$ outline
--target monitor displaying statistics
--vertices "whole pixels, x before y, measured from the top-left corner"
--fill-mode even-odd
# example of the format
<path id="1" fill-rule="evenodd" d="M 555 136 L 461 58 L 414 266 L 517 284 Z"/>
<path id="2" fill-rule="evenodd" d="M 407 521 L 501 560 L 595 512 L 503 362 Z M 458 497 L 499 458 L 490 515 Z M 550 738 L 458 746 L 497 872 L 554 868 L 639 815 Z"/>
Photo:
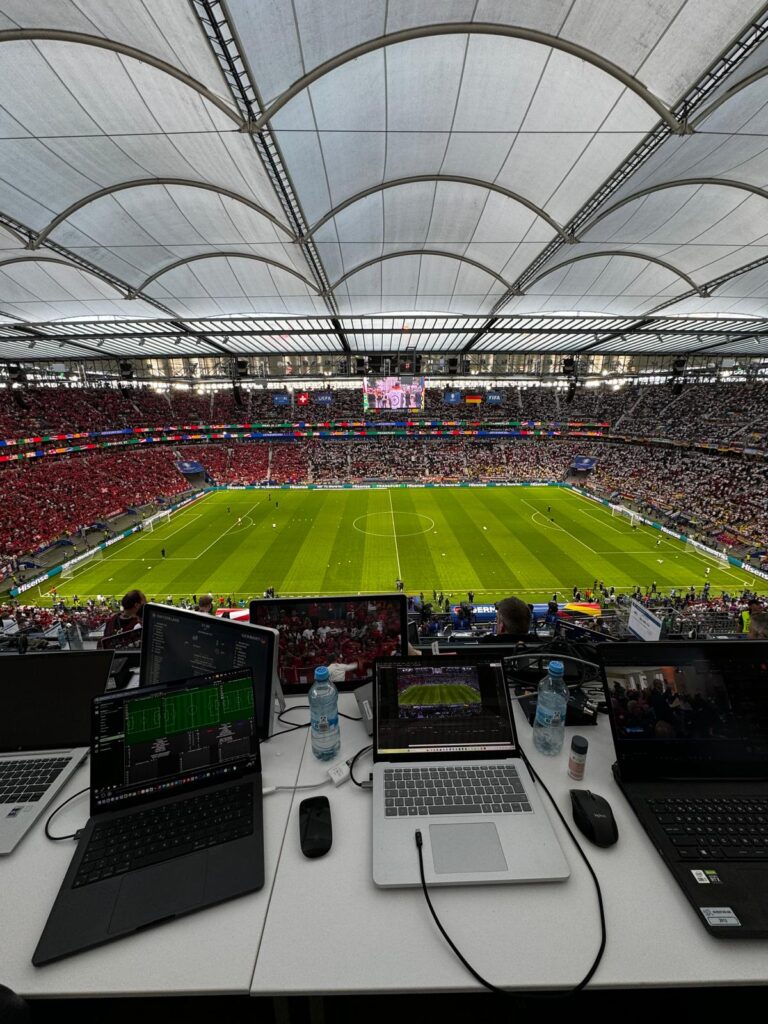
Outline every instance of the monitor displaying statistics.
<path id="1" fill-rule="evenodd" d="M 363 377 L 363 397 L 364 411 L 395 410 L 422 410 L 424 405 L 424 377 L 394 377 Z"/>

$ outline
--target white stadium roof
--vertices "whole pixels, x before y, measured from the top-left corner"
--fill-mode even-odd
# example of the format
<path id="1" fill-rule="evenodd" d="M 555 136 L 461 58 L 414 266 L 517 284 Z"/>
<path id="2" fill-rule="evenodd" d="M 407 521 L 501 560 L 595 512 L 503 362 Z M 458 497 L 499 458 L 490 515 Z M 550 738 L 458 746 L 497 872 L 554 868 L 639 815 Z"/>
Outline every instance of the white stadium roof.
<path id="1" fill-rule="evenodd" d="M 731 352 L 766 354 L 768 305 L 768 6 L 748 0 L 244 0 L 0 0 L 0 358 L 45 358 L 93 354 L 174 355 L 194 352 L 457 351 Z"/>

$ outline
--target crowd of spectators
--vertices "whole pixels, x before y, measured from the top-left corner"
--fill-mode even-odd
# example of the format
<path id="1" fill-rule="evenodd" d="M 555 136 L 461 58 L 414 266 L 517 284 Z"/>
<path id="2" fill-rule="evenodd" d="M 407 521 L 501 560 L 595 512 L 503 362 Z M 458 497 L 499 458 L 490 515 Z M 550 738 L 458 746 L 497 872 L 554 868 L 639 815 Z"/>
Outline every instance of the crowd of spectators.
<path id="1" fill-rule="evenodd" d="M 104 625 L 118 606 L 114 598 L 109 599 L 102 595 L 99 600 L 73 600 L 70 606 L 56 600 L 51 607 L 12 603 L 0 605 L 0 638 L 7 644 L 17 645 L 19 636 L 33 637 L 37 636 L 44 637 L 62 649 L 76 649 L 82 646 L 83 641 L 101 633 Z"/>
<path id="2" fill-rule="evenodd" d="M 174 454 L 170 449 L 153 448 L 66 456 L 54 459 L 42 458 L 9 463 L 0 468 L 0 562 L 5 562 L 7 557 L 39 549 L 66 535 L 76 534 L 82 527 L 115 516 L 127 509 L 171 496 L 185 490 L 188 485 L 174 465 Z"/>
<path id="3" fill-rule="evenodd" d="M 462 391 L 460 404 L 447 404 L 443 387 L 427 387 L 423 412 L 411 412 L 408 418 L 437 420 L 534 421 L 543 423 L 604 422 L 623 435 L 638 437 L 661 437 L 692 442 L 726 442 L 763 448 L 768 440 L 768 386 L 764 383 L 722 383 L 713 384 L 686 383 L 678 396 L 668 384 L 632 385 L 621 388 L 578 386 L 570 404 L 562 387 L 510 387 L 494 389 L 499 403 L 466 404 L 462 398 L 473 393 L 485 399 L 485 387 Z M 161 391 L 146 387 L 52 387 L 0 388 L 0 438 L 8 439 L 58 433 L 71 433 L 139 427 L 192 426 L 207 424 L 360 421 L 390 422 L 404 420 L 403 411 L 381 410 L 363 415 L 361 385 L 330 390 L 330 405 L 320 401 L 323 391 L 309 390 L 307 405 L 298 404 L 298 389 L 294 392 L 293 404 L 275 405 L 276 390 L 229 387 L 203 393 L 183 386 Z"/>
<path id="4" fill-rule="evenodd" d="M 662 512 L 683 527 L 690 525 L 714 537 L 726 529 L 730 536 L 738 535 L 757 547 L 764 547 L 768 538 L 768 464 L 746 457 L 727 457 L 681 448 L 650 447 L 639 445 L 602 444 L 592 446 L 600 461 L 586 482 L 587 489 L 634 501 L 654 513 Z"/>

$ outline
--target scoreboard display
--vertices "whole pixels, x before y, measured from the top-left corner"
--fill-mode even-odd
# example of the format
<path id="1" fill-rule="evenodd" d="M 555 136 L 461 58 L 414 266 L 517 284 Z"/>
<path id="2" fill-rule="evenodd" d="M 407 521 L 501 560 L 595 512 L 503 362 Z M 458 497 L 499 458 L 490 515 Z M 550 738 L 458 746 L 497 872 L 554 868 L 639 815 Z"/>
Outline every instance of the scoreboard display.
<path id="1" fill-rule="evenodd" d="M 363 377 L 363 407 L 365 412 L 380 410 L 422 410 L 424 403 L 424 377 L 393 377 Z"/>

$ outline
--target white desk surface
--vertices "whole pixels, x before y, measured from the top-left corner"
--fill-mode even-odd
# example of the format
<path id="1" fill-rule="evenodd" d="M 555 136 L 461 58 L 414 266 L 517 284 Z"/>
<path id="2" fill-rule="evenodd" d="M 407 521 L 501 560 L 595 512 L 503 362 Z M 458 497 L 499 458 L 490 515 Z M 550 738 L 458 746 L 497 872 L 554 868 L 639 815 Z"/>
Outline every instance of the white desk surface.
<path id="1" fill-rule="evenodd" d="M 30 960 L 75 848 L 74 841 L 54 843 L 45 838 L 43 826 L 52 809 L 90 782 L 87 762 L 58 796 L 12 854 L 0 858 L 0 920 L 3 926 L 0 941 L 0 981 L 22 996 L 54 997 L 247 993 L 279 863 L 293 796 L 292 792 L 277 792 L 264 797 L 265 860 L 265 886 L 259 891 L 36 969 Z M 295 786 L 307 733 L 303 730 L 272 738 L 261 749 L 264 787 Z M 84 794 L 61 811 L 52 822 L 51 830 L 54 835 L 68 835 L 84 825 L 88 817 L 88 794 Z"/>
<path id="2" fill-rule="evenodd" d="M 338 789 L 326 788 L 332 809 L 333 847 L 325 857 L 310 861 L 301 855 L 298 837 L 298 804 L 306 793 L 296 792 L 251 986 L 253 995 L 380 993 L 468 990 L 480 988 L 450 950 L 431 919 L 421 889 L 378 889 L 371 880 L 371 794 L 348 782 Z M 555 759 L 539 755 L 533 748 L 530 728 L 517 707 L 516 718 L 521 744 L 551 791 L 567 821 L 572 822 L 569 790 L 580 785 L 608 798 L 618 823 L 619 842 L 609 850 L 594 847 L 574 829 L 601 883 L 607 918 L 607 949 L 590 988 L 768 983 L 768 941 L 720 941 L 708 935 L 634 816 L 612 777 L 613 747 L 608 720 L 602 715 L 598 726 L 567 730 L 563 753 Z M 550 815 L 573 873 L 566 883 L 461 887 L 431 889 L 434 906 L 449 934 L 471 964 L 495 985 L 519 989 L 576 985 L 590 968 L 598 948 L 600 933 L 596 893 L 589 872 L 553 811 Z M 566 775 L 567 753 L 572 732 L 582 732 L 591 742 L 585 779 L 578 785 Z M 342 757 L 349 757 L 368 741 L 362 726 L 342 719 Z M 319 782 L 327 770 L 306 745 L 298 783 Z M 371 760 L 364 754 L 356 767 L 356 776 L 366 779 Z M 356 715 L 355 699 L 344 694 L 340 709 Z"/>

